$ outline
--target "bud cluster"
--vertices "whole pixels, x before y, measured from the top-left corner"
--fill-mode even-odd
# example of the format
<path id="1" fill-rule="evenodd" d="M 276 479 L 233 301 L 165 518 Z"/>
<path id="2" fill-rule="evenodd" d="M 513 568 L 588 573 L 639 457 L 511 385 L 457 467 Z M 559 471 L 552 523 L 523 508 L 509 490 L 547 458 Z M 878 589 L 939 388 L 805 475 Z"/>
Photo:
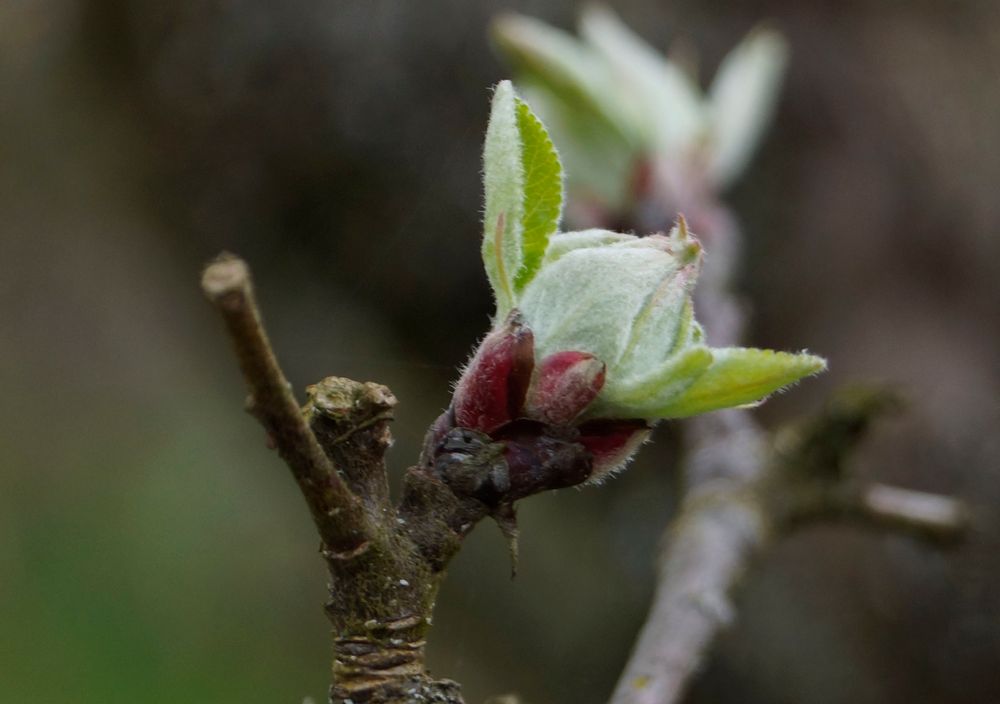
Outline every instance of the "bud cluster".
<path id="1" fill-rule="evenodd" d="M 485 212 L 483 258 L 497 304 L 495 325 L 478 347 L 457 383 L 450 408 L 437 420 L 428 437 L 424 460 L 454 488 L 498 508 L 536 491 L 600 479 L 625 464 L 659 420 L 760 403 L 768 395 L 826 367 L 821 357 L 757 349 L 708 347 L 693 312 L 692 293 L 702 263 L 702 247 L 681 218 L 670 233 L 641 237 L 599 229 L 558 233 L 562 199 L 561 163 L 543 126 L 506 81 L 496 88 L 484 155 Z"/>

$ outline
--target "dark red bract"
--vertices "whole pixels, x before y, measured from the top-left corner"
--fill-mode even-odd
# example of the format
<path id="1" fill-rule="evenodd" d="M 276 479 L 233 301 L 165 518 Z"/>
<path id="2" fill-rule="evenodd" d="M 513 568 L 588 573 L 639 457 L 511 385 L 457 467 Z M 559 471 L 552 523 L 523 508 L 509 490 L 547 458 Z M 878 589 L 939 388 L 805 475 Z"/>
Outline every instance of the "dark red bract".
<path id="1" fill-rule="evenodd" d="M 507 460 L 530 485 L 535 480 L 527 480 L 528 466 L 549 438 L 560 443 L 572 442 L 583 446 L 592 458 L 589 469 L 574 469 L 572 481 L 578 483 L 601 475 L 623 464 L 649 432 L 648 422 L 635 419 L 589 419 L 577 422 L 604 387 L 606 365 L 590 353 L 573 350 L 560 351 L 547 356 L 535 367 L 533 334 L 515 309 L 502 327 L 492 331 L 483 341 L 465 370 L 456 388 L 451 408 L 434 424 L 440 437 L 452 427 L 466 428 L 484 433 L 503 445 Z"/>
<path id="2" fill-rule="evenodd" d="M 534 341 L 532 332 L 524 325 L 520 315 L 514 311 L 503 328 L 492 331 L 483 341 L 461 377 L 452 398 L 456 425 L 489 433 L 520 414 L 531 379 L 534 362 Z"/>

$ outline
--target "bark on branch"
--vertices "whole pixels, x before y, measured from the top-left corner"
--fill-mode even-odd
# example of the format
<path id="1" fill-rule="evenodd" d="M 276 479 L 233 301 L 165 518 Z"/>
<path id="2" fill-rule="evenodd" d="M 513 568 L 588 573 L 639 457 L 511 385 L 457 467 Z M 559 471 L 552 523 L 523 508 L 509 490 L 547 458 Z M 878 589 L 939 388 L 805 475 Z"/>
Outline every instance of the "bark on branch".
<path id="1" fill-rule="evenodd" d="M 391 440 L 388 427 L 396 401 L 389 390 L 380 385 L 330 377 L 308 389 L 309 400 L 305 408 L 300 408 L 269 344 L 254 296 L 248 268 L 242 260 L 225 254 L 208 265 L 202 277 L 202 288 L 223 318 L 250 392 L 247 408 L 264 426 L 271 444 L 290 468 L 316 524 L 330 576 L 330 597 L 325 608 L 334 634 L 332 704 L 408 702 L 417 698 L 459 704 L 463 701 L 456 683 L 427 677 L 424 664 L 424 640 L 440 579 L 421 554 L 390 505 L 384 457 Z"/>
<path id="2" fill-rule="evenodd" d="M 325 608 L 335 635 L 330 704 L 383 704 L 418 701 L 463 702 L 456 683 L 432 679 L 424 669 L 424 645 L 437 592 L 446 568 L 470 530 L 485 517 L 495 518 L 514 543 L 514 501 L 542 491 L 577 484 L 589 478 L 592 457 L 572 433 L 535 422 L 515 422 L 501 441 L 456 425 L 451 408 L 432 426 L 419 462 L 407 471 L 400 504 L 392 505 L 384 460 L 395 398 L 384 386 L 331 377 L 307 389 L 308 403 L 300 408 L 267 340 L 245 262 L 226 254 L 206 267 L 201 286 L 224 320 L 250 393 L 248 407 L 294 475 L 317 526 L 330 576 L 330 598 Z M 686 492 L 679 514 L 668 533 L 654 603 L 612 704 L 674 704 L 703 662 L 718 631 L 733 619 L 733 592 L 752 559 L 771 541 L 802 523 L 835 517 L 853 519 L 938 539 L 959 536 L 967 521 L 964 508 L 952 499 L 859 481 L 844 470 L 844 459 L 885 404 L 885 396 L 868 394 L 835 402 L 816 420 L 775 437 L 768 436 L 745 411 L 727 411 L 691 420 Z M 739 306 L 721 295 L 705 304 L 710 338 L 714 319 L 740 325 Z M 731 329 L 715 336 L 720 339 L 735 338 Z"/>
<path id="3" fill-rule="evenodd" d="M 310 429 L 287 380 L 280 369 L 266 334 L 255 298 L 248 268 L 240 258 L 224 254 L 207 266 L 202 276 L 202 288 L 223 318 L 249 391 L 247 408 L 265 428 L 269 439 L 291 471 L 305 499 L 321 537 L 329 550 L 348 553 L 358 550 L 371 538 L 374 531 L 358 500 L 344 481 Z"/>
<path id="4" fill-rule="evenodd" d="M 325 607 L 334 635 L 333 682 L 330 691 L 330 704 L 382 704 L 412 702 L 463 703 L 457 683 L 433 679 L 425 671 L 424 646 L 436 595 L 447 566 L 465 536 L 482 518 L 494 517 L 512 540 L 515 535 L 513 502 L 534 493 L 583 482 L 590 474 L 591 456 L 574 437 L 539 423 L 511 424 L 510 434 L 501 441 L 456 425 L 450 408 L 430 430 L 421 459 L 405 474 L 403 494 L 398 507 L 391 503 L 384 455 L 391 442 L 389 427 L 396 399 L 385 386 L 331 376 L 307 389 L 308 402 L 300 408 L 267 340 L 245 262 L 226 254 L 208 265 L 202 277 L 202 288 L 223 318 L 250 392 L 247 407 L 266 429 L 271 444 L 288 465 L 308 505 L 322 541 L 322 553 L 330 573 L 330 597 Z M 514 447 L 519 465 L 503 453 Z"/>
<path id="5" fill-rule="evenodd" d="M 629 662 L 611 700 L 612 704 L 673 704 L 680 701 L 692 679 L 702 667 L 717 633 L 735 619 L 734 597 L 741 580 L 758 555 L 772 543 L 803 524 L 827 520 L 852 520 L 943 542 L 960 538 L 969 522 L 964 506 L 956 499 L 861 481 L 844 471 L 843 461 L 884 406 L 874 397 L 835 400 L 805 431 L 789 431 L 778 441 L 770 440 L 745 412 L 733 411 L 699 419 L 692 429 L 696 439 L 687 473 L 689 483 L 679 512 L 668 531 L 652 606 Z"/>

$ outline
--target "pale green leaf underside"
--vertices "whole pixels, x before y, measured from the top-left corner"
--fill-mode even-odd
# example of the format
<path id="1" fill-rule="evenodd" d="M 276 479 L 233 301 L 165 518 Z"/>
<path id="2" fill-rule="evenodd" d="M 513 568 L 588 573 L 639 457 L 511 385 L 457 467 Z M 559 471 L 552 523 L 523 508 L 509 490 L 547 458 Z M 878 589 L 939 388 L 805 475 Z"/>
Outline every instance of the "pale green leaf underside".
<path id="1" fill-rule="evenodd" d="M 600 5 L 587 5 L 581 15 L 580 34 L 608 64 L 612 69 L 616 86 L 616 97 L 623 102 L 621 110 L 627 110 L 650 147 L 670 149 L 689 144 L 698 136 L 702 122 L 702 104 L 700 94 L 693 82 L 674 64 L 666 59 L 622 22 L 610 8 Z"/>
<path id="2" fill-rule="evenodd" d="M 558 233 L 550 238 L 543 262 L 545 266 L 552 264 L 566 254 L 577 249 L 600 247 L 611 244 L 630 241 L 635 236 L 597 228 L 587 230 Z"/>
<path id="3" fill-rule="evenodd" d="M 527 104 L 519 99 L 515 99 L 522 154 L 521 158 L 523 178 L 522 243 L 522 264 L 514 279 L 514 291 L 520 291 L 534 276 L 541 265 L 551 235 L 556 231 L 561 214 L 563 198 L 563 176 L 561 163 L 555 148 L 540 120 L 533 114 Z"/>
<path id="4" fill-rule="evenodd" d="M 709 153 L 708 171 L 719 187 L 724 187 L 736 179 L 745 168 L 772 116 L 788 58 L 787 42 L 777 32 L 759 29 L 753 32 L 725 57 L 710 88 L 709 94 L 712 128 L 712 143 Z"/>
<path id="5" fill-rule="evenodd" d="M 503 81 L 497 85 L 492 99 L 491 112 L 484 145 L 484 184 L 485 200 L 482 254 L 486 271 L 496 299 L 498 320 L 502 320 L 514 305 L 513 279 L 523 263 L 521 232 L 523 217 L 524 174 L 521 156 L 522 148 L 517 112 L 517 99 L 510 81 Z"/>
<path id="6" fill-rule="evenodd" d="M 510 82 L 504 80 L 495 88 L 484 148 L 484 181 L 485 201 L 482 252 L 484 263 L 497 302 L 497 320 L 502 320 L 517 303 L 518 293 L 534 276 L 540 267 L 551 235 L 557 230 L 563 199 L 562 167 L 555 149 L 543 125 L 526 104 L 517 97 Z"/>
<path id="7" fill-rule="evenodd" d="M 774 392 L 807 376 L 823 371 L 827 367 L 824 359 L 804 353 L 795 354 L 750 348 L 721 348 L 712 350 L 714 362 L 686 391 L 672 401 L 659 408 L 653 410 L 653 415 L 663 418 L 678 418 L 730 407 L 741 406 L 758 402 Z"/>
<path id="8" fill-rule="evenodd" d="M 685 276 L 683 272 L 679 272 L 679 266 L 665 267 L 658 285 L 649 292 L 641 308 L 637 310 L 633 319 L 628 341 L 622 356 L 629 370 L 648 368 L 662 363 L 675 351 L 680 349 L 679 333 L 686 332 L 685 310 L 694 281 L 694 276 Z"/>

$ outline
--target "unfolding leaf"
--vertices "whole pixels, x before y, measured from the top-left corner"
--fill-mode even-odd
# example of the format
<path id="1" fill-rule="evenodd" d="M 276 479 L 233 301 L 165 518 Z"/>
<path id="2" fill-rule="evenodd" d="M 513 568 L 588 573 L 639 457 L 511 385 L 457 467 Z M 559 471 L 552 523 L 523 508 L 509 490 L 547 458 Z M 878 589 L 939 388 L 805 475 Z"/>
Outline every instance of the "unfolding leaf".
<path id="1" fill-rule="evenodd" d="M 635 416 L 653 418 L 658 417 L 656 411 L 671 402 L 693 385 L 712 363 L 714 355 L 706 346 L 696 345 L 683 350 L 643 377 L 631 379 L 618 384 L 614 392 L 601 397 L 595 407 L 595 412 L 613 416 Z"/>
<path id="2" fill-rule="evenodd" d="M 524 207 L 524 172 L 522 160 L 522 146 L 517 111 L 517 99 L 510 81 L 504 81 L 498 84 L 494 92 L 484 148 L 484 182 L 485 200 L 482 254 L 486 271 L 496 299 L 498 321 L 503 320 L 514 305 L 514 279 L 523 261 L 521 235 Z"/>
<path id="3" fill-rule="evenodd" d="M 609 375 L 620 359 L 629 339 L 631 324 L 647 299 L 649 293 L 659 285 L 665 272 L 673 267 L 674 261 L 667 252 L 649 247 L 627 247 L 628 241 L 599 247 L 585 247 L 571 250 L 552 263 L 547 263 L 524 291 L 518 305 L 536 336 L 538 354 L 546 355 L 564 350 L 588 351 L 609 365 Z"/>
<path id="4" fill-rule="evenodd" d="M 521 73 L 517 82 L 519 90 L 546 127 L 558 150 L 568 188 L 575 192 L 578 198 L 612 209 L 624 207 L 627 202 L 638 148 L 626 140 L 614 129 L 609 128 L 605 120 L 588 110 L 580 109 L 562 99 L 536 77 Z"/>
<path id="5" fill-rule="evenodd" d="M 772 393 L 803 378 L 823 371 L 827 364 L 822 358 L 804 353 L 795 354 L 751 348 L 720 348 L 712 350 L 714 359 L 712 365 L 680 396 L 654 411 L 655 416 L 665 418 L 685 417 L 723 408 L 758 403 Z"/>
<path id="6" fill-rule="evenodd" d="M 484 263 L 497 303 L 497 321 L 503 320 L 516 303 L 518 292 L 537 272 L 547 247 L 549 237 L 556 231 L 561 213 L 563 193 L 561 163 L 545 128 L 524 102 L 517 97 L 510 82 L 504 80 L 495 88 L 484 148 L 484 177 L 485 207 L 482 252 Z"/>
<path id="7" fill-rule="evenodd" d="M 540 266 L 548 245 L 549 237 L 556 232 L 561 214 L 563 198 L 563 178 L 562 167 L 556 150 L 543 125 L 524 101 L 516 98 L 517 123 L 520 135 L 523 180 L 522 237 L 522 264 L 514 279 L 515 290 L 519 291 L 531 280 Z"/>
<path id="8" fill-rule="evenodd" d="M 642 306 L 635 314 L 622 360 L 618 368 L 630 377 L 640 370 L 644 371 L 658 366 L 688 342 L 689 327 L 691 318 L 686 315 L 690 306 L 690 295 L 694 287 L 700 267 L 700 258 L 693 262 L 685 264 L 680 258 L 674 258 L 676 266 L 664 267 L 660 281 L 648 294 Z M 647 242 L 653 237 L 646 237 Z"/>
<path id="9" fill-rule="evenodd" d="M 550 238 L 549 245 L 544 258 L 543 264 L 548 265 L 554 262 L 567 253 L 576 249 L 597 247 L 620 242 L 624 242 L 632 240 L 634 236 L 597 228 L 582 231 L 559 233 Z"/>

